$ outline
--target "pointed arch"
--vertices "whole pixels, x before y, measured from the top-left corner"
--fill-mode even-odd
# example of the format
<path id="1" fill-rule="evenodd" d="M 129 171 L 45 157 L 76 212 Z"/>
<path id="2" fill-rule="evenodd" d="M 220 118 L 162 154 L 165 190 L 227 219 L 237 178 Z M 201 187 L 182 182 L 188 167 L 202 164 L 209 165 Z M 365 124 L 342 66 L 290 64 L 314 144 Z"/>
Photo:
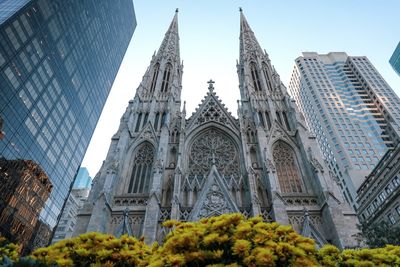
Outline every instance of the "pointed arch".
<path id="1" fill-rule="evenodd" d="M 281 190 L 284 193 L 300 193 L 304 192 L 304 189 L 301 178 L 301 175 L 298 162 L 296 155 L 293 149 L 286 143 L 282 141 L 277 141 L 274 147 L 273 152 L 273 157 Z"/>
<path id="2" fill-rule="evenodd" d="M 262 89 L 257 68 L 256 63 L 252 62 L 250 64 L 250 68 L 252 80 L 255 92 L 260 91 Z"/>
<path id="3" fill-rule="evenodd" d="M 159 123 L 160 112 L 157 112 L 155 118 L 154 123 L 154 127 L 155 131 L 158 131 L 158 127 Z"/>
<path id="4" fill-rule="evenodd" d="M 155 89 L 157 82 L 159 72 L 160 64 L 158 63 L 157 62 L 154 66 L 153 75 L 150 88 L 150 92 L 153 93 Z"/>
<path id="5" fill-rule="evenodd" d="M 271 129 L 271 119 L 268 111 L 265 111 L 266 120 L 268 128 L 269 129 Z"/>
<path id="6" fill-rule="evenodd" d="M 170 84 L 172 69 L 172 65 L 169 63 L 167 63 L 164 72 L 163 79 L 161 88 L 161 92 L 168 92 Z"/>
<path id="7" fill-rule="evenodd" d="M 153 145 L 148 142 L 144 142 L 138 146 L 137 150 L 134 154 L 133 167 L 129 184 L 127 191 L 127 193 L 147 193 L 149 192 L 152 169 L 153 164 L 154 160 L 155 152 Z"/>
<path id="8" fill-rule="evenodd" d="M 142 118 L 142 113 L 139 113 L 137 117 L 136 126 L 135 128 L 135 132 L 138 132 L 140 129 L 140 125 Z"/>
<path id="9" fill-rule="evenodd" d="M 287 113 L 283 111 L 282 114 L 285 124 L 285 125 L 287 129 L 288 130 L 290 131 L 291 129 L 287 114 L 285 114 Z"/>
<path id="10" fill-rule="evenodd" d="M 267 85 L 268 88 L 272 91 L 273 89 L 271 80 L 268 70 L 268 66 L 264 61 L 262 64 L 262 68 L 263 72 Z"/>

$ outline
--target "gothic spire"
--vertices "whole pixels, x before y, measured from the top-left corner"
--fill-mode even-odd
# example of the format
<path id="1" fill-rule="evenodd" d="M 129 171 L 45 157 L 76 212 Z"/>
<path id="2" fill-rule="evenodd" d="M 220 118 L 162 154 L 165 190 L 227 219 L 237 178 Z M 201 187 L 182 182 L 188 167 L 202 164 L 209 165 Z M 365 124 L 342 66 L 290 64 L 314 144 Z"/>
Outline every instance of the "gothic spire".
<path id="1" fill-rule="evenodd" d="M 158 49 L 157 57 L 163 57 L 168 58 L 174 61 L 175 59 L 179 64 L 180 58 L 179 40 L 178 27 L 178 9 L 176 9 L 175 14 L 171 23 L 166 33 L 159 50 Z"/>
<path id="2" fill-rule="evenodd" d="M 260 46 L 254 34 L 245 17 L 241 8 L 240 9 L 240 59 L 243 60 L 246 55 L 248 56 L 255 53 L 261 55 L 263 55 L 263 51 Z"/>
<path id="3" fill-rule="evenodd" d="M 178 10 L 176 9 L 175 14 L 171 22 L 158 51 L 153 56 L 149 66 L 137 91 L 137 94 L 143 99 L 149 100 L 154 97 L 159 99 L 167 100 L 172 97 L 176 100 L 180 99 L 183 66 L 180 61 L 179 37 L 178 30 Z"/>

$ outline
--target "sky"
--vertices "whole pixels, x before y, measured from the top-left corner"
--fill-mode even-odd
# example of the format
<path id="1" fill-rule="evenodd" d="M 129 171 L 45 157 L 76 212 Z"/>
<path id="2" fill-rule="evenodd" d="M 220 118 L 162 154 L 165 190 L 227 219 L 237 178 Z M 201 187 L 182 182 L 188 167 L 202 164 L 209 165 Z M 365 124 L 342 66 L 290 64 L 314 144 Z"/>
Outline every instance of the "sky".
<path id="1" fill-rule="evenodd" d="M 372 63 L 396 93 L 400 96 L 400 78 L 391 67 L 388 61 L 400 40 L 399 14 L 400 1 L 396 0 L 325 0 L 282 0 L 278 1 L 264 0 L 203 0 L 199 1 L 179 0 L 134 0 L 137 26 L 125 55 L 81 166 L 86 167 L 93 178 L 98 172 L 109 148 L 112 135 L 116 133 L 121 118 L 130 100 L 133 98 L 154 53 L 159 47 L 177 8 L 179 8 L 178 21 L 179 21 L 180 55 L 184 65 L 181 97 L 186 103 L 187 116 L 189 117 L 207 93 L 207 80 L 214 79 L 215 92 L 236 118 L 237 102 L 239 98 L 238 77 L 236 71 L 236 61 L 239 57 L 239 7 L 241 7 L 261 47 L 266 50 L 283 83 L 288 87 L 295 60 L 303 52 L 315 52 L 322 54 L 333 52 L 345 52 L 351 56 L 367 56 Z"/>

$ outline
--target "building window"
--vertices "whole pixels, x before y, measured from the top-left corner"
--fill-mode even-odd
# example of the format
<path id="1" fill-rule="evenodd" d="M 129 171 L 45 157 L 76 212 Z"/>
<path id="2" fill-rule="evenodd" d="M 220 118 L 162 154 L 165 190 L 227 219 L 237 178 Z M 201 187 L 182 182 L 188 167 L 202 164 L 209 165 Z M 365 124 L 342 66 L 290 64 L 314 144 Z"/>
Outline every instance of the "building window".
<path id="1" fill-rule="evenodd" d="M 135 132 L 138 132 L 140 128 L 140 124 L 142 116 L 142 113 L 139 113 L 138 116 L 135 129 Z"/>
<path id="2" fill-rule="evenodd" d="M 265 78 L 266 79 L 267 85 L 270 89 L 272 91 L 273 89 L 270 77 L 268 73 L 268 68 L 267 64 L 263 63 L 262 62 L 262 67 Z"/>
<path id="3" fill-rule="evenodd" d="M 256 65 L 254 62 L 251 62 L 250 64 L 250 68 L 253 84 L 255 92 L 256 91 L 261 91 L 261 84 L 260 82 L 258 73 Z"/>
<path id="4" fill-rule="evenodd" d="M 168 63 L 164 72 L 162 84 L 161 88 L 161 92 L 167 92 L 169 88 L 170 78 L 172 69 L 172 65 L 169 63 Z"/>
<path id="5" fill-rule="evenodd" d="M 159 72 L 159 63 L 157 63 L 154 67 L 153 77 L 152 80 L 150 88 L 150 93 L 153 93 L 156 86 L 158 76 Z"/>
<path id="6" fill-rule="evenodd" d="M 290 146 L 283 142 L 279 141 L 277 145 L 273 148 L 273 157 L 277 172 L 279 183 L 281 187 L 281 191 L 284 193 L 299 193 L 303 192 L 300 172 L 294 150 Z"/>
<path id="7" fill-rule="evenodd" d="M 157 132 L 158 128 L 158 124 L 160 115 L 160 113 L 156 113 L 154 124 L 154 128 Z"/>
<path id="8" fill-rule="evenodd" d="M 392 213 L 389 213 L 387 216 L 388 219 L 391 224 L 395 224 L 396 223 L 396 219 L 394 217 Z"/>
<path id="9" fill-rule="evenodd" d="M 267 123 L 269 130 L 271 127 L 271 121 L 269 113 L 266 111 L 265 114 Z"/>
<path id="10" fill-rule="evenodd" d="M 154 159 L 154 149 L 151 144 L 146 142 L 140 146 L 135 155 L 134 161 L 133 165 L 134 165 L 131 176 L 131 179 L 128 188 L 128 193 L 149 193 L 150 180 L 152 171 L 152 167 Z"/>
<path id="11" fill-rule="evenodd" d="M 282 112 L 282 113 L 285 123 L 287 130 L 290 131 L 291 130 L 288 118 L 286 113 L 284 112 Z"/>

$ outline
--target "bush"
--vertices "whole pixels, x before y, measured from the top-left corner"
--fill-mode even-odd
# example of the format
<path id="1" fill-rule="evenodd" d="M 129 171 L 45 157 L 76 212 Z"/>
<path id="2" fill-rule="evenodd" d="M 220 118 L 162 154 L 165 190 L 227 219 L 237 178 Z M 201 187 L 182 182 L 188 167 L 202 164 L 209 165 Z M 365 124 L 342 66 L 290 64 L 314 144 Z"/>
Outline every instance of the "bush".
<path id="1" fill-rule="evenodd" d="M 61 241 L 51 246 L 34 251 L 29 257 L 30 265 L 13 265 L 17 266 L 37 266 L 32 263 L 54 266 L 149 266 L 155 267 L 178 266 L 207 266 L 211 267 L 224 266 L 234 267 L 239 266 L 299 266 L 356 267 L 379 266 L 400 266 L 400 247 L 391 245 L 381 248 L 370 249 L 348 250 L 341 251 L 333 245 L 327 245 L 318 250 L 313 240 L 302 236 L 297 233 L 289 226 L 282 226 L 276 223 L 264 223 L 260 217 L 255 217 L 247 220 L 240 214 L 226 214 L 216 217 L 206 218 L 196 222 L 187 222 L 167 221 L 163 225 L 171 230 L 160 247 L 156 242 L 151 247 L 146 245 L 143 241 L 132 237 L 124 236 L 116 238 L 110 235 L 95 233 L 87 233 L 74 238 Z M 9 254 L 11 259 L 16 260 L 15 254 Z"/>
<path id="2" fill-rule="evenodd" d="M 2 236 L 0 236 L 0 262 L 1 264 L 4 260 L 5 262 L 5 258 L 10 260 L 15 261 L 17 260 L 19 256 L 20 246 L 12 243 L 10 243 Z"/>

